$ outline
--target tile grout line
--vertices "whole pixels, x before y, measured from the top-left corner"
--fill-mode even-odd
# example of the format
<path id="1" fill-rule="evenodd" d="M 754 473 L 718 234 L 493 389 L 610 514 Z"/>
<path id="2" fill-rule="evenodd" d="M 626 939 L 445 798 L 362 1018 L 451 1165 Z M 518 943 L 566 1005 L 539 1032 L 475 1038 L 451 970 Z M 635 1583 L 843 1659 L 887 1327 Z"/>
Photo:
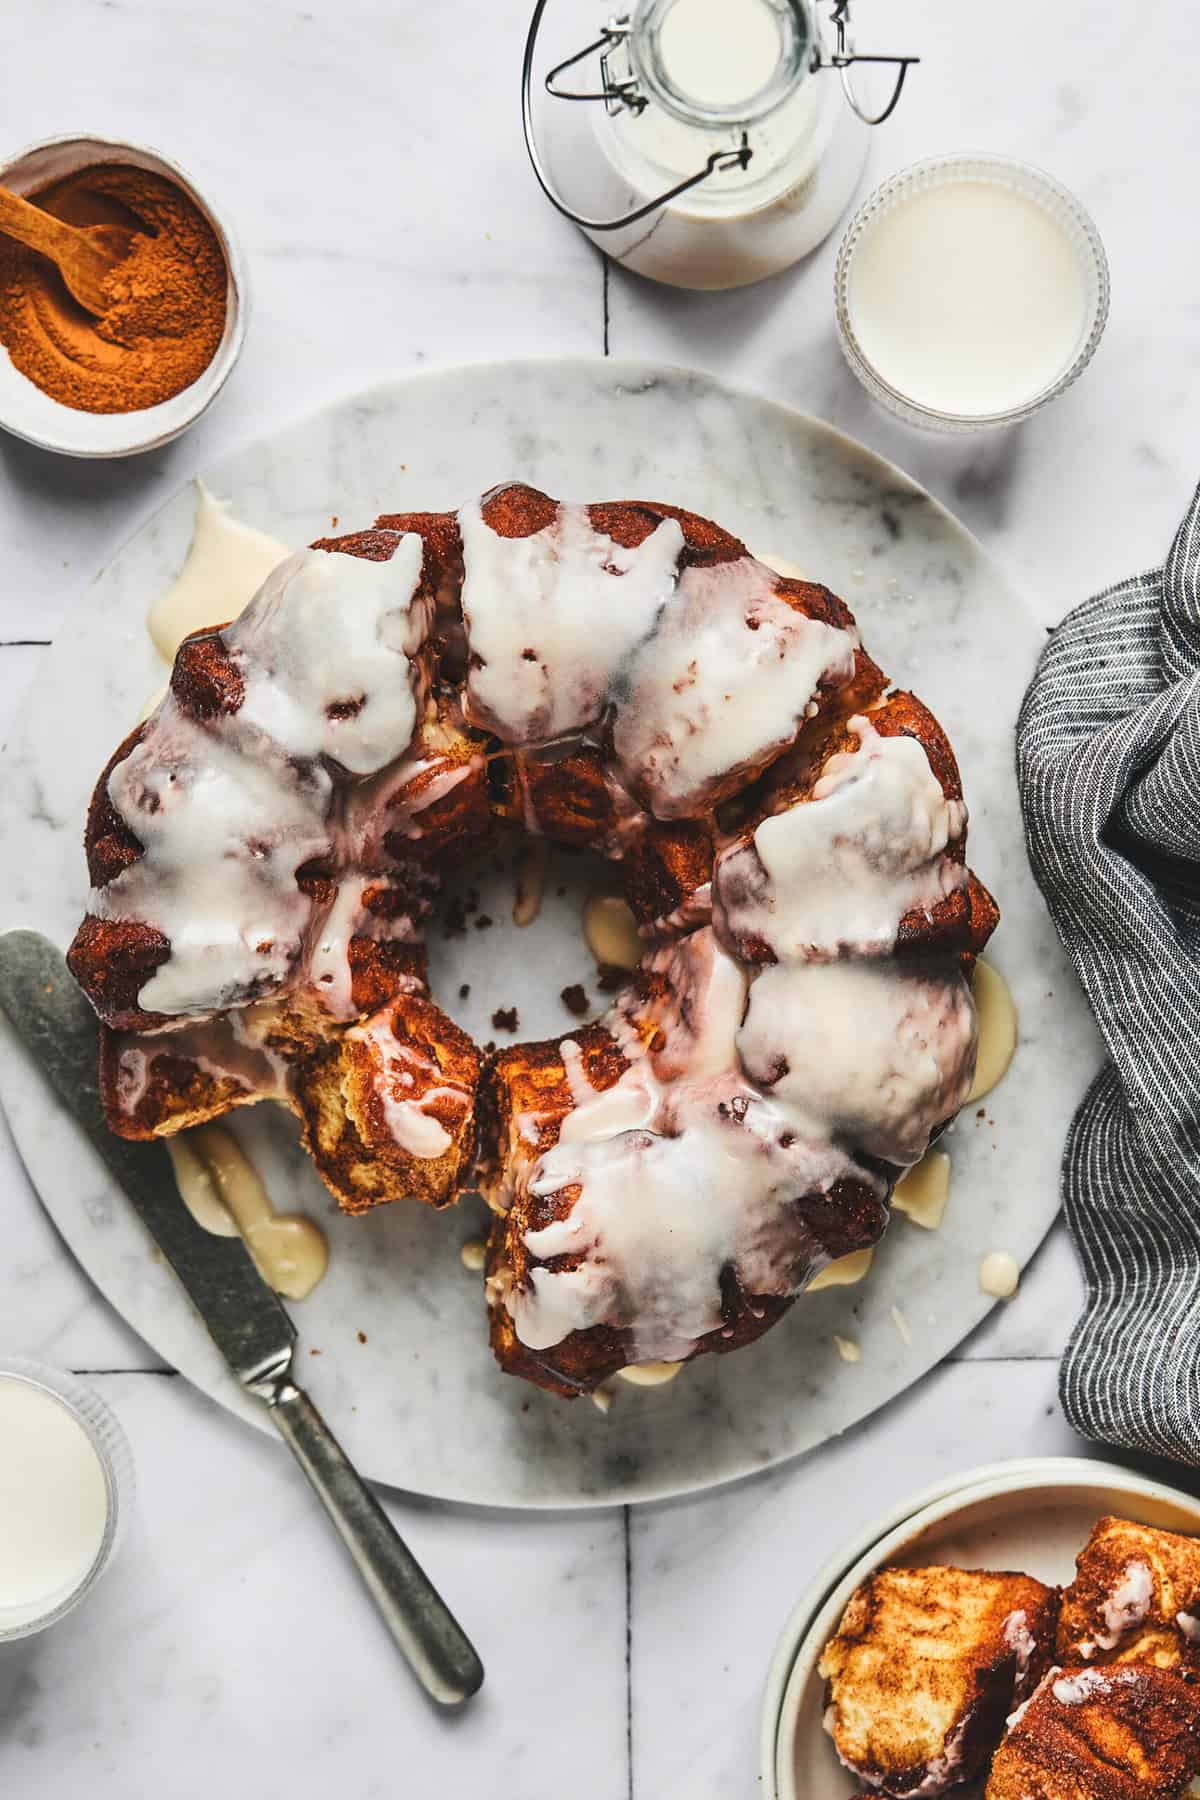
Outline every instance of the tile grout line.
<path id="1" fill-rule="evenodd" d="M 0 640 L 0 648 L 19 647 L 50 647 L 53 641 L 33 638 L 17 638 L 15 639 Z"/>
<path id="2" fill-rule="evenodd" d="M 603 335 L 603 355 L 608 358 L 610 351 L 610 261 L 607 255 L 602 252 Z"/>
<path id="3" fill-rule="evenodd" d="M 952 1366 L 959 1367 L 984 1366 L 1002 1364 L 1055 1364 L 1061 1361 L 1062 1352 L 1021 1352 L 987 1355 L 965 1355 L 951 1351 L 942 1360 L 938 1367 Z"/>
<path id="4" fill-rule="evenodd" d="M 135 1375 L 153 1376 L 161 1378 L 177 1378 L 180 1372 L 173 1368 L 105 1367 L 101 1368 L 72 1368 L 69 1373 L 80 1378 L 85 1378 L 98 1376 Z"/>
<path id="5" fill-rule="evenodd" d="M 632 1512 L 629 1503 L 622 1507 L 624 1542 L 625 1629 L 626 1746 L 627 1775 L 626 1800 L 634 1800 L 633 1729 L 632 1652 Z"/>

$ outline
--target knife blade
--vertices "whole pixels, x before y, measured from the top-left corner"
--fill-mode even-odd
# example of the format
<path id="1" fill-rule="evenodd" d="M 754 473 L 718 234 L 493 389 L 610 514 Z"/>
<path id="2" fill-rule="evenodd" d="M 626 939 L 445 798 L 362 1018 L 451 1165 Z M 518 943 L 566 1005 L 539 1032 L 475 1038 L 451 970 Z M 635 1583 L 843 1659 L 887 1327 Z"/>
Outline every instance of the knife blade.
<path id="1" fill-rule="evenodd" d="M 98 1029 L 95 1013 L 69 973 L 64 958 L 54 945 L 34 931 L 14 930 L 0 936 L 0 1006 L 63 1105 L 73 1115 L 166 1256 L 213 1339 L 238 1379 L 248 1386 L 289 1360 L 297 1331 L 278 1298 L 260 1276 L 240 1237 L 217 1237 L 201 1228 L 179 1201 L 169 1155 L 162 1143 L 134 1143 L 118 1137 L 106 1125 L 98 1087 Z"/>
<path id="2" fill-rule="evenodd" d="M 398 1644 L 428 1692 L 442 1704 L 457 1705 L 477 1691 L 485 1673 L 474 1648 L 290 1371 L 296 1328 L 276 1295 L 263 1280 L 241 1239 L 215 1236 L 198 1225 L 179 1199 L 169 1155 L 161 1143 L 133 1143 L 115 1136 L 105 1122 L 98 1084 L 98 1027 L 92 1008 L 74 982 L 60 951 L 37 931 L 13 930 L 0 934 L 0 1008 L 63 1105 L 76 1120 L 161 1249 L 234 1375 L 264 1404 L 324 1506 Z"/>

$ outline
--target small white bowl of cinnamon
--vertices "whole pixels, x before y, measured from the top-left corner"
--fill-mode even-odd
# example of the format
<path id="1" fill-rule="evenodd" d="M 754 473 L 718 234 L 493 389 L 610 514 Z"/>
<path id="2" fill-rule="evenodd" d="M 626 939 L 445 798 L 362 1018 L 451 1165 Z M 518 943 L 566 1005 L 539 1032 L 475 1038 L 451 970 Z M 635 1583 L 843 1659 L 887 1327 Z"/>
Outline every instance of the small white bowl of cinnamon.
<path id="1" fill-rule="evenodd" d="M 80 457 L 115 458 L 157 448 L 179 435 L 207 409 L 232 371 L 244 343 L 247 297 L 244 265 L 229 225 L 182 169 L 151 148 L 94 136 L 72 136 L 40 142 L 0 164 L 0 184 L 73 225 L 123 224 L 138 232 L 132 253 L 112 274 L 105 313 L 93 315 L 71 298 L 53 263 L 0 235 L 0 427 L 45 449 Z"/>

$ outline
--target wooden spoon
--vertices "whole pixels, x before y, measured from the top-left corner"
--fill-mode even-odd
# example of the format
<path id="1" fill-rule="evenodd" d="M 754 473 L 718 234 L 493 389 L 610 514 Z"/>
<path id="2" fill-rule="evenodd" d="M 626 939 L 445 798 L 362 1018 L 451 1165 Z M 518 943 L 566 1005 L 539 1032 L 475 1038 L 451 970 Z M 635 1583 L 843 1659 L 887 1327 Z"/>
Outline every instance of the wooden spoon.
<path id="1" fill-rule="evenodd" d="M 125 226 L 99 225 L 79 228 L 65 223 L 7 189 L 0 187 L 0 230 L 55 262 L 70 293 L 89 313 L 104 314 L 110 302 L 104 291 L 104 280 L 127 257 L 139 232 Z"/>

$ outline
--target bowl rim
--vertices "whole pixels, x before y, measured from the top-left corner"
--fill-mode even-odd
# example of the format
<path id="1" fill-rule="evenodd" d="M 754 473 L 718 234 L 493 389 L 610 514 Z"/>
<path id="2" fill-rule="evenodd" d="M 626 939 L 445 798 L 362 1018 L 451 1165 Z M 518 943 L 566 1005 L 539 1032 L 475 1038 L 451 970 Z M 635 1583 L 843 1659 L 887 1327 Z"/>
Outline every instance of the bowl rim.
<path id="1" fill-rule="evenodd" d="M 41 449 L 82 460 L 112 460 L 157 449 L 174 440 L 205 414 L 223 388 L 241 356 L 248 324 L 249 290 L 245 259 L 229 216 L 206 192 L 189 170 L 152 144 L 87 131 L 59 134 L 27 143 L 15 151 L 0 155 L 0 180 L 4 180 L 32 158 L 51 152 L 80 151 L 80 168 L 89 166 L 88 152 L 108 152 L 100 160 L 118 159 L 122 153 L 141 159 L 178 184 L 206 216 L 215 231 L 226 264 L 228 317 L 224 336 L 209 364 L 188 388 L 158 405 L 121 414 L 90 415 L 61 405 L 31 383 L 40 397 L 76 421 L 93 417 L 103 420 L 151 421 L 141 434 L 131 429 L 126 439 L 111 443 L 90 445 L 64 441 L 43 425 L 13 418 L 0 397 L 0 429 Z M 169 423 L 163 423 L 163 412 L 176 408 L 191 393 L 195 401 Z M 0 358 L 9 361 L 2 345 Z"/>
<path id="2" fill-rule="evenodd" d="M 986 1498 L 1050 1487 L 1099 1486 L 1169 1502 L 1192 1512 L 1200 1535 L 1200 1497 L 1119 1464 L 1083 1456 L 1017 1458 L 980 1465 L 920 1490 L 886 1511 L 825 1562 L 791 1611 L 778 1638 L 767 1673 L 760 1718 L 759 1782 L 763 1800 L 786 1800 L 779 1778 L 780 1759 L 801 1693 L 791 1693 L 794 1672 L 817 1633 L 821 1617 L 839 1590 L 853 1579 L 854 1586 L 899 1548 L 906 1534 L 923 1532 L 968 1505 Z"/>

